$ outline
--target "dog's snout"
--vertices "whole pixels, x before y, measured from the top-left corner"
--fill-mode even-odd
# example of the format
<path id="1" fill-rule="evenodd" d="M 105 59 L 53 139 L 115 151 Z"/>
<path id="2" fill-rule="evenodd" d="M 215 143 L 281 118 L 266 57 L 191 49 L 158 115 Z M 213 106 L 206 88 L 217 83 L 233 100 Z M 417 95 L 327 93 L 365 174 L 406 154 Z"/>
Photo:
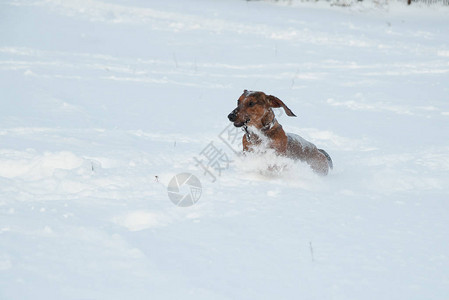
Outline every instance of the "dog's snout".
<path id="1" fill-rule="evenodd" d="M 234 110 L 228 115 L 228 119 L 232 122 L 236 122 L 235 121 L 237 118 L 236 110 Z"/>

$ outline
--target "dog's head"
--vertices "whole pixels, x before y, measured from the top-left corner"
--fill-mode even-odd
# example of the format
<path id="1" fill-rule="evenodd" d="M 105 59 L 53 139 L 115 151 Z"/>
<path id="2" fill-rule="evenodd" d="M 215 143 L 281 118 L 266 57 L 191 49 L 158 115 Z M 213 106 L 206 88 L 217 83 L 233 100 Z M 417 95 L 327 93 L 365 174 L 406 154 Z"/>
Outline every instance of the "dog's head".
<path id="1" fill-rule="evenodd" d="M 228 119 L 237 127 L 245 126 L 251 126 L 260 129 L 274 120 L 274 114 L 271 108 L 283 108 L 288 116 L 296 116 L 281 100 L 274 96 L 265 94 L 265 93 L 258 91 L 250 91 L 244 90 L 243 94 L 239 97 L 236 108 L 228 115 Z"/>

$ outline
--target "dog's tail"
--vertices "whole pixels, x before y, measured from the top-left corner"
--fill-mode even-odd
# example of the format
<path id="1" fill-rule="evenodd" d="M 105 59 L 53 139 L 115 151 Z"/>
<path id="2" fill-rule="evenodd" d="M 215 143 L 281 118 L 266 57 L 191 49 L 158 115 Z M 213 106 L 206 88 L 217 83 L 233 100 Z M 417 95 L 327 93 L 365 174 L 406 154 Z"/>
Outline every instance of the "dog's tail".
<path id="1" fill-rule="evenodd" d="M 328 161 L 328 162 L 330 169 L 333 169 L 333 162 L 330 156 L 326 151 L 322 149 L 318 149 L 319 151 L 325 155 Z"/>

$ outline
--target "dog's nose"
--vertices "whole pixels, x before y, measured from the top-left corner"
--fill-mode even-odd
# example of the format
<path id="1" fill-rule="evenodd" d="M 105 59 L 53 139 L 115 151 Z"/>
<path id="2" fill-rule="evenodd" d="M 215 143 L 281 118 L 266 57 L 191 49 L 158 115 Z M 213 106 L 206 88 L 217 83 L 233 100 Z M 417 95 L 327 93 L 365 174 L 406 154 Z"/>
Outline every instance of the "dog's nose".
<path id="1" fill-rule="evenodd" d="M 234 122 L 236 119 L 236 115 L 234 111 L 232 112 L 228 115 L 228 119 L 232 122 Z"/>

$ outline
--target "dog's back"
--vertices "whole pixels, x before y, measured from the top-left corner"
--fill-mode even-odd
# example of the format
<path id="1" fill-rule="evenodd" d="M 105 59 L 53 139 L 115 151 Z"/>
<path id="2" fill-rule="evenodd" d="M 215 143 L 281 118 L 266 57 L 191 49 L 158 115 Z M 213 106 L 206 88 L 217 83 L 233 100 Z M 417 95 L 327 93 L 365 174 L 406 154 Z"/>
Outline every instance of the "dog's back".
<path id="1" fill-rule="evenodd" d="M 295 134 L 290 133 L 286 133 L 288 139 L 287 144 L 287 156 L 296 159 L 307 162 L 312 168 L 312 169 L 321 174 L 326 175 L 331 168 L 332 170 L 333 166 L 332 161 L 329 155 L 323 150 L 319 149 L 312 143 L 306 140 L 300 136 Z"/>

